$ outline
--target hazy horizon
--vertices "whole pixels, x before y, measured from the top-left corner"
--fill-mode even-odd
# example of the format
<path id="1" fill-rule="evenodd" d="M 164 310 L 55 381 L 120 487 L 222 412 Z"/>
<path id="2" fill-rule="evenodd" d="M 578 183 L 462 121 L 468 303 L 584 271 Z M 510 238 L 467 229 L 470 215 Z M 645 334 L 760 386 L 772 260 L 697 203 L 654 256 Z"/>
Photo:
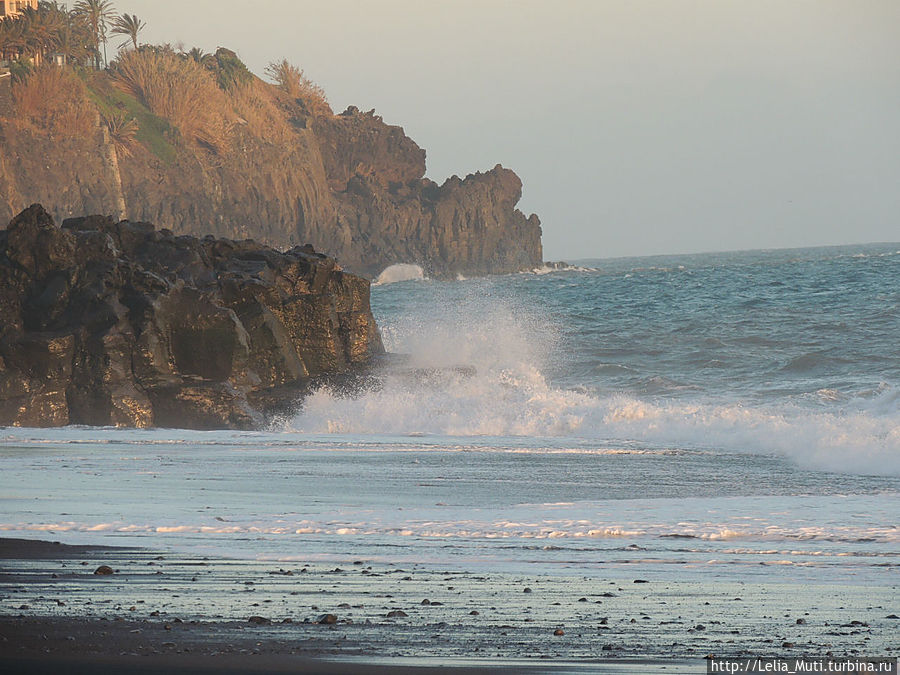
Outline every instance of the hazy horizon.
<path id="1" fill-rule="evenodd" d="M 287 58 L 325 89 L 336 113 L 350 105 L 375 110 L 387 123 L 399 125 L 428 153 L 428 176 L 437 182 L 501 164 L 518 172 L 524 183 L 521 210 L 541 216 L 546 260 L 838 245 L 898 240 L 900 201 L 900 3 L 877 0 L 856 3 L 805 0 L 789 3 L 771 1 L 653 0 L 544 3 L 537 0 L 462 0 L 449 6 L 406 0 L 341 2 L 268 0 L 248 15 L 240 2 L 197 0 L 187 3 L 115 0 L 115 10 L 138 14 L 148 24 L 141 41 L 234 49 L 258 76 L 270 61 Z"/>

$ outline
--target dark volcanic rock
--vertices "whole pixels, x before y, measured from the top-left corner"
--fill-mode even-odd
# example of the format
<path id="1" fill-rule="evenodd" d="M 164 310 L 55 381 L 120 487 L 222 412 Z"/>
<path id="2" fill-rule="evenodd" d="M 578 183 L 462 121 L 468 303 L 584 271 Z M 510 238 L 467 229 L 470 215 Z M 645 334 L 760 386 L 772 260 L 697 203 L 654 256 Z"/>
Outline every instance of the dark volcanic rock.
<path id="1" fill-rule="evenodd" d="M 276 407 L 292 400 L 316 377 L 349 371 L 383 349 L 369 306 L 368 281 L 343 272 L 334 261 L 303 246 L 280 252 L 249 241 L 177 236 L 146 223 L 118 222 L 99 216 L 69 219 L 59 229 L 40 205 L 33 205 L 14 218 L 0 236 L 0 425 L 49 426 L 72 424 L 206 428 L 250 428 Z"/>

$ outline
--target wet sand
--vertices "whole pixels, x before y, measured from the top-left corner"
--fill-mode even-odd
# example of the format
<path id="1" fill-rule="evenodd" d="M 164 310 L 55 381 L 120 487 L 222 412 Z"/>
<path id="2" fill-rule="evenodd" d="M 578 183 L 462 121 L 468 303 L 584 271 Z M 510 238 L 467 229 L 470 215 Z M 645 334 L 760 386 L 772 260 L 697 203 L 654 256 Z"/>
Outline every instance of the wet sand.
<path id="1" fill-rule="evenodd" d="M 486 575 L 463 570 L 372 564 L 362 559 L 333 564 L 193 558 L 167 551 L 76 546 L 21 540 L 0 540 L 0 665 L 9 672 L 93 672 L 386 672 L 431 672 L 437 668 L 459 673 L 497 672 L 705 672 L 704 656 L 898 656 L 899 584 L 884 587 L 758 583 L 621 580 L 558 576 Z M 99 565 L 109 565 L 112 575 L 94 574 Z"/>

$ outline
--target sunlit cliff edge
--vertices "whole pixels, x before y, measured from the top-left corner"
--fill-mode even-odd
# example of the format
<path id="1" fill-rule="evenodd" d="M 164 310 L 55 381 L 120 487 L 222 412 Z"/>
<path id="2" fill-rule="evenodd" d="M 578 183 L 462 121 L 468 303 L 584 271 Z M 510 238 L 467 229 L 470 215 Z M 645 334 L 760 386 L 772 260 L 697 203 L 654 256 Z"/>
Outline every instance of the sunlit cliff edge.
<path id="1" fill-rule="evenodd" d="M 319 90 L 270 84 L 249 73 L 233 52 L 224 49 L 198 60 L 168 48 L 145 47 L 125 53 L 104 72 L 45 66 L 18 83 L 0 82 L 0 222 L 5 222 L 30 204 L 40 201 L 57 220 L 88 214 L 108 214 L 117 219 L 152 222 L 177 233 L 248 239 L 279 248 L 308 244 L 336 259 L 347 270 L 371 278 L 395 262 L 419 264 L 430 276 L 449 277 L 516 272 L 542 265 L 540 221 L 517 210 L 523 184 L 514 172 L 499 165 L 486 172 L 449 178 L 441 186 L 425 177 L 425 152 L 397 126 L 387 125 L 377 114 L 351 108 L 335 116 Z"/>

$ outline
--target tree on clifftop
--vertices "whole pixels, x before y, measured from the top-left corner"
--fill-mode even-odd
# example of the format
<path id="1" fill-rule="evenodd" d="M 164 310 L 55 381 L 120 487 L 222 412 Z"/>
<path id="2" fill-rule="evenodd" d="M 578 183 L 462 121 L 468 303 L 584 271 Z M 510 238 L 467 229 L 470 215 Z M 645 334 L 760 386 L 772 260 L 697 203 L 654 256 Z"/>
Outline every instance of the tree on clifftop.
<path id="1" fill-rule="evenodd" d="M 116 18 L 112 24 L 111 33 L 119 35 L 123 35 L 128 38 L 119 45 L 119 50 L 126 46 L 130 41 L 133 45 L 134 49 L 138 49 L 138 37 L 140 32 L 146 27 L 146 23 L 142 21 L 136 15 L 124 13 Z"/>
<path id="2" fill-rule="evenodd" d="M 63 56 L 64 64 L 83 65 L 92 53 L 92 41 L 86 20 L 81 16 L 69 11 L 58 2 L 42 0 L 37 8 L 25 7 L 17 14 L 0 20 L 0 56 L 15 63 L 14 69 L 21 70 L 41 65 L 49 54 L 55 53 Z"/>
<path id="3" fill-rule="evenodd" d="M 91 33 L 95 69 L 99 69 L 105 60 L 105 50 L 107 31 L 107 27 L 114 14 L 114 6 L 110 0 L 79 0 L 75 6 L 75 13 L 86 21 Z M 100 46 L 102 42 L 104 49 L 104 53 L 101 55 Z"/>

